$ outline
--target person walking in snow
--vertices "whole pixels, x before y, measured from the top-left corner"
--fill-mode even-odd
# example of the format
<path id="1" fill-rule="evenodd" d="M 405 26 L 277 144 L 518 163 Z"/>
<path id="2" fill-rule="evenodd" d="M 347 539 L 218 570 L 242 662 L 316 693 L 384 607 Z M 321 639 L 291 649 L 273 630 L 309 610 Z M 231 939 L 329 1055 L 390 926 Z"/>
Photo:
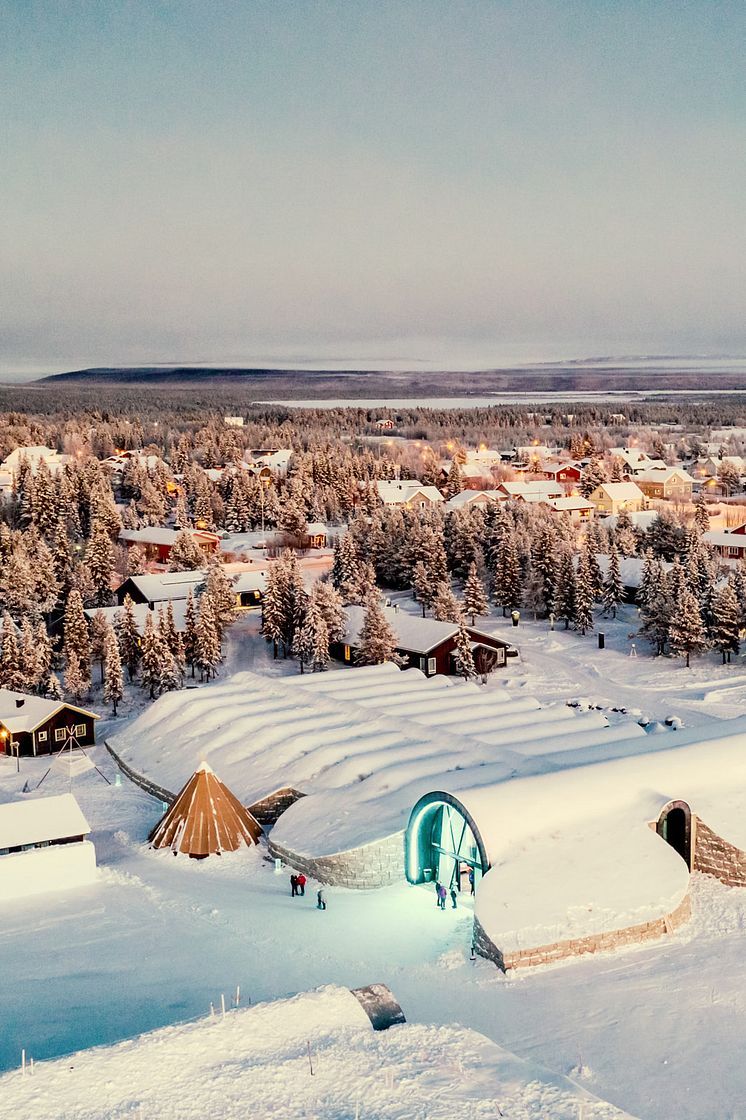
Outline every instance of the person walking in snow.
<path id="1" fill-rule="evenodd" d="M 297 877 L 297 884 L 300 896 L 305 896 L 305 885 L 307 881 L 306 876 L 301 872 Z"/>
<path id="2" fill-rule="evenodd" d="M 322 887 L 317 891 L 317 908 L 321 910 L 326 910 L 327 907 L 325 893 Z"/>
<path id="3" fill-rule="evenodd" d="M 294 897 L 298 894 L 298 877 L 294 874 L 290 876 L 291 890 L 291 896 Z"/>
<path id="4" fill-rule="evenodd" d="M 436 896 L 436 905 L 439 909 L 440 905 L 440 896 L 441 886 L 440 882 L 436 880 L 435 884 Z"/>
<path id="5" fill-rule="evenodd" d="M 446 887 L 439 883 L 439 890 L 438 894 L 439 904 L 439 908 L 444 911 L 447 895 Z"/>
<path id="6" fill-rule="evenodd" d="M 455 909 L 457 908 L 457 893 L 455 887 L 452 886 L 450 890 L 450 895 L 452 903 L 452 908 Z"/>
<path id="7" fill-rule="evenodd" d="M 470 892 L 471 896 L 475 896 L 475 876 L 474 867 L 469 868 L 468 876 L 470 887 Z"/>

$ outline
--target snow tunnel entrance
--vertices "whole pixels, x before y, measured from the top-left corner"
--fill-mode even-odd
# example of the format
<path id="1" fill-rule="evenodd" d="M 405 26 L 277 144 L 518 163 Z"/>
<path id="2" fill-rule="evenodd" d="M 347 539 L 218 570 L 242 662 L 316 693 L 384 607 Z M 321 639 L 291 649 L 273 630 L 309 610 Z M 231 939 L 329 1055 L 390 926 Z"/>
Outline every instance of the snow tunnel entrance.
<path id="1" fill-rule="evenodd" d="M 426 795 L 419 800 L 412 811 L 406 834 L 406 878 L 413 884 L 440 881 L 449 891 L 453 889 L 467 896 L 474 894 L 481 877 L 489 868 L 485 848 L 476 825 L 465 807 L 449 794 L 439 792 Z"/>
<path id="2" fill-rule="evenodd" d="M 676 800 L 665 807 L 659 819 L 657 826 L 657 832 L 681 857 L 686 863 L 691 870 L 691 812 L 689 806 L 684 802 Z"/>

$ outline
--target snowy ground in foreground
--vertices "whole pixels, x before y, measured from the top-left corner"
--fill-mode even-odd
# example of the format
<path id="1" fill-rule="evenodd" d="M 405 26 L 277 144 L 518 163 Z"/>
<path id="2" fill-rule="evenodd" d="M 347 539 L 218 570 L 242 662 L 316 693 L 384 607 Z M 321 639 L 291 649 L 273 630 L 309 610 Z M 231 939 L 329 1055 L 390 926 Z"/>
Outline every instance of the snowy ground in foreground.
<path id="1" fill-rule="evenodd" d="M 644 1120 L 722 1120 L 739 1116 L 746 1093 L 746 1068 L 741 1060 L 746 1037 L 746 894 L 701 878 L 695 885 L 695 922 L 672 942 L 504 978 L 486 961 L 469 961 L 471 914 L 466 910 L 437 911 L 431 891 L 402 885 L 375 893 L 329 889 L 329 911 L 317 912 L 313 897 L 291 900 L 286 875 L 278 876 L 255 850 L 200 863 L 149 851 L 141 842 L 160 813 L 160 805 L 132 786 L 109 787 L 91 771 L 75 780 L 74 790 L 90 820 L 102 868 L 97 886 L 0 907 L 0 941 L 3 946 L 3 982 L 0 986 L 0 1068 L 17 1067 L 22 1046 L 37 1060 L 132 1036 L 144 1030 L 203 1016 L 239 983 L 244 998 L 256 1001 L 282 997 L 332 982 L 351 988 L 378 981 L 389 984 L 411 1023 L 469 1026 L 515 1053 L 558 1073 L 578 1077 L 593 1093 Z M 24 762 L 20 780 L 7 762 L 0 763 L 0 789 L 7 796 L 27 778 L 43 773 L 44 760 Z M 59 793 L 68 783 L 54 772 L 42 788 Z M 112 763 L 101 748 L 94 755 L 111 777 Z M 101 1116 L 81 1111 L 78 1120 Z"/>
<path id="2" fill-rule="evenodd" d="M 111 1048 L 99 1048 L 35 1068 L 33 1076 L 13 1072 L 0 1080 L 0 1115 L 26 1120 L 55 1116 L 56 1120 L 115 1120 L 127 1117 L 163 1120 L 241 1120 L 245 1117 L 322 1120 L 477 1120 L 501 1116 L 515 1120 L 541 1116 L 559 1120 L 623 1120 L 629 1117 L 572 1082 L 512 1056 L 474 1031 L 456 1027 L 403 1025 L 376 1036 L 357 1001 L 342 988 L 327 988 L 292 999 L 229 1012 L 225 1016 L 164 1030 Z"/>

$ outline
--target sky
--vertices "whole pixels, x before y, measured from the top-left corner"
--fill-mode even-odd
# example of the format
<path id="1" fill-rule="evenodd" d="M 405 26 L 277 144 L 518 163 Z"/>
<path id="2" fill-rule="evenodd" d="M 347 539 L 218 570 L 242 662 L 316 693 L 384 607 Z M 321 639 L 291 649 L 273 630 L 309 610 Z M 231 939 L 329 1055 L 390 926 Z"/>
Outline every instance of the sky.
<path id="1" fill-rule="evenodd" d="M 464 368 L 605 354 L 746 354 L 746 80 L 743 59 L 746 7 L 741 1 L 481 0 L 256 0 L 120 0 L 5 0 L 0 7 L 0 371 L 12 375 L 92 366 L 183 362 L 443 365 Z"/>

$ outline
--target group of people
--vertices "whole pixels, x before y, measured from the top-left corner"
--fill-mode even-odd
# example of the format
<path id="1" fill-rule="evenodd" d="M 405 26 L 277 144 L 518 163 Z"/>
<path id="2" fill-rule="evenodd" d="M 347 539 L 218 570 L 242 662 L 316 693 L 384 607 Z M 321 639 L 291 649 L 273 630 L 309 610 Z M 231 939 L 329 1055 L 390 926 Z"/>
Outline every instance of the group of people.
<path id="1" fill-rule="evenodd" d="M 305 896 L 305 886 L 307 882 L 306 876 L 301 872 L 299 875 L 294 874 L 290 875 L 291 893 L 291 897 L 301 896 Z M 317 892 L 317 909 L 326 910 L 327 906 L 325 892 L 321 886 Z"/>
<path id="2" fill-rule="evenodd" d="M 439 909 L 444 910 L 446 906 L 446 902 L 449 892 L 452 904 L 452 908 L 457 908 L 457 892 L 453 884 L 448 892 L 445 886 L 438 881 L 435 884 L 436 894 L 436 903 Z"/>

